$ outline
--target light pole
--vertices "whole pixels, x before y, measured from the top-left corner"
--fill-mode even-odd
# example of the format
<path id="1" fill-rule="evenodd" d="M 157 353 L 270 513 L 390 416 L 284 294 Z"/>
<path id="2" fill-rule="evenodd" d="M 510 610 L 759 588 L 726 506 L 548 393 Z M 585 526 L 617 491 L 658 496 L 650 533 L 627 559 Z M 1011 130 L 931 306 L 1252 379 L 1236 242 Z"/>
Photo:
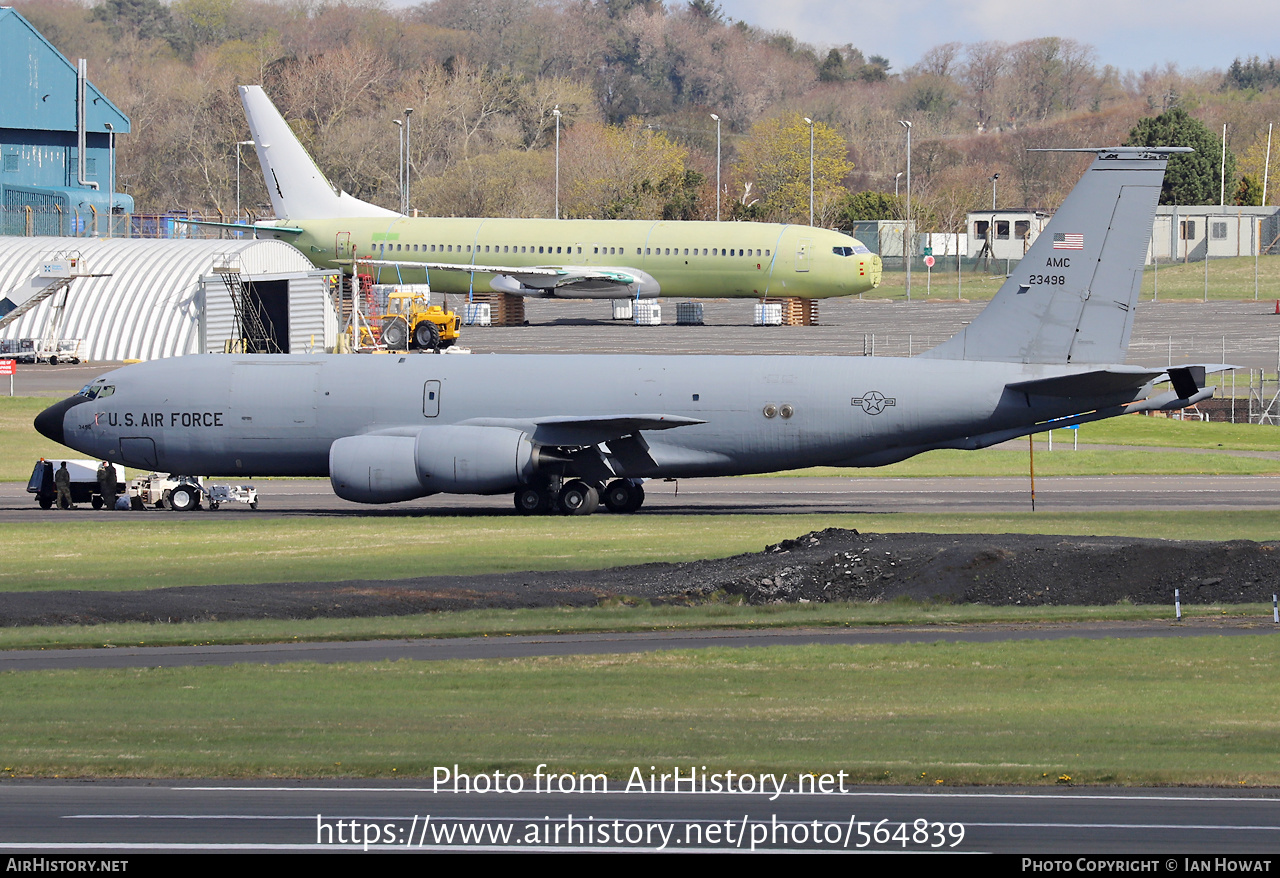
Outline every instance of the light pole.
<path id="1" fill-rule="evenodd" d="M 997 172 L 990 177 L 989 181 L 992 185 L 992 211 L 996 211 L 996 183 L 1001 175 Z"/>
<path id="2" fill-rule="evenodd" d="M 810 131 L 810 193 L 809 202 L 810 226 L 814 226 L 814 123 L 812 119 L 804 116 L 804 121 L 808 124 Z"/>
<path id="3" fill-rule="evenodd" d="M 721 218 L 721 119 L 717 114 L 713 113 L 709 115 L 716 122 L 717 140 L 716 190 L 716 217 L 717 223 Z"/>
<path id="4" fill-rule="evenodd" d="M 404 109 L 404 123 L 403 127 L 404 145 L 404 180 L 402 214 L 409 215 L 411 196 L 411 187 L 410 183 L 411 175 L 410 123 L 410 117 L 413 111 L 412 107 Z"/>
<path id="5" fill-rule="evenodd" d="M 907 162 L 906 167 L 906 219 L 904 227 L 903 246 L 906 269 L 905 283 L 907 301 L 911 301 L 911 168 L 911 137 L 912 121 L 899 120 L 899 124 L 906 129 Z"/>
<path id="6" fill-rule="evenodd" d="M 561 112 L 557 105 L 553 110 L 553 114 L 555 118 L 556 133 L 555 146 L 555 219 L 559 219 L 559 193 L 560 171 L 560 130 Z"/>
<path id="7" fill-rule="evenodd" d="M 398 168 L 399 210 L 403 215 L 406 198 L 405 195 L 405 150 L 404 125 L 401 119 L 393 119 L 393 124 L 397 126 L 398 132 L 399 161 Z"/>
<path id="8" fill-rule="evenodd" d="M 241 197 L 240 174 L 242 161 L 241 156 L 241 147 L 246 146 L 254 146 L 256 141 L 250 140 L 238 141 L 236 144 L 237 165 L 236 170 L 236 221 L 238 222 L 240 216 L 241 206 Z"/>

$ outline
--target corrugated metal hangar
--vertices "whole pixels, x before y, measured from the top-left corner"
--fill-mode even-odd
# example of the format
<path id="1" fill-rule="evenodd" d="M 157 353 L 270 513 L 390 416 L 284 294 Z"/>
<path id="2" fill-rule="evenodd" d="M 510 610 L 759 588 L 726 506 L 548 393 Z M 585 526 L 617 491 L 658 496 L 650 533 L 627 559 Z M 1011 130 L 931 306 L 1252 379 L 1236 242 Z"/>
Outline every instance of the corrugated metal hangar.
<path id="1" fill-rule="evenodd" d="M 83 341 L 80 357 L 90 360 L 154 359 L 194 353 L 223 352 L 231 341 L 246 336 L 244 314 L 249 313 L 264 333 L 252 347 L 290 354 L 332 350 L 338 331 L 337 298 L 338 273 L 317 270 L 298 249 L 275 240 L 182 240 L 0 237 L 0 317 L 28 308 L 0 330 L 0 340 L 43 339 L 50 336 Z"/>

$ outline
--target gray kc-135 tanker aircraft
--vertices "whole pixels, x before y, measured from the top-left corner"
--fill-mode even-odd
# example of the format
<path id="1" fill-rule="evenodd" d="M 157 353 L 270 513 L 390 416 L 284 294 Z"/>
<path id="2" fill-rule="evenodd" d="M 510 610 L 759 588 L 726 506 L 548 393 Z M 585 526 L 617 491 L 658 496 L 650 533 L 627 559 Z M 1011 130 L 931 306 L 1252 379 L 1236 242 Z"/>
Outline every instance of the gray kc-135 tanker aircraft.
<path id="1" fill-rule="evenodd" d="M 914 358 L 759 356 L 575 355 L 376 356 L 200 355 L 135 364 L 113 371 L 38 415 L 34 424 L 42 435 L 94 457 L 145 469 L 224 476 L 328 476 L 338 496 L 362 503 L 390 503 L 436 494 L 511 494 L 522 513 L 590 514 L 602 501 L 614 512 L 640 508 L 643 479 L 753 474 L 814 465 L 879 466 L 938 448 L 976 449 L 1044 430 L 1135 412 L 1177 409 L 1210 397 L 1204 374 L 1226 366 L 1151 368 L 1124 365 L 1154 213 L 1168 156 L 1181 148 L 1101 148 L 1074 190 L 984 311 L 952 339 Z M 1173 390 L 1155 392 L 1167 380 Z"/>

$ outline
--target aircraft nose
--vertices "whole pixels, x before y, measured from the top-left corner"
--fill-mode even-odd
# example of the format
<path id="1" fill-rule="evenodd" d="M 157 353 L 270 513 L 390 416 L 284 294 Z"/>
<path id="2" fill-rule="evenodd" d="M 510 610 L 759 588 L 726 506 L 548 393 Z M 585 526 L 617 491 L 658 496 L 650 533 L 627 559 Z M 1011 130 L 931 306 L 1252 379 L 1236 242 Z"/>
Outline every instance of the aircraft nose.
<path id="1" fill-rule="evenodd" d="M 871 287 L 874 288 L 879 286 L 882 278 L 882 262 L 880 257 L 876 255 L 867 255 L 860 258 L 858 270 L 859 272 L 859 279 L 870 283 Z"/>
<path id="2" fill-rule="evenodd" d="M 36 416 L 34 423 L 35 429 L 43 436 L 59 444 L 64 444 L 64 425 L 66 412 L 75 406 L 88 401 L 85 397 L 77 395 L 63 400 L 49 407 Z"/>

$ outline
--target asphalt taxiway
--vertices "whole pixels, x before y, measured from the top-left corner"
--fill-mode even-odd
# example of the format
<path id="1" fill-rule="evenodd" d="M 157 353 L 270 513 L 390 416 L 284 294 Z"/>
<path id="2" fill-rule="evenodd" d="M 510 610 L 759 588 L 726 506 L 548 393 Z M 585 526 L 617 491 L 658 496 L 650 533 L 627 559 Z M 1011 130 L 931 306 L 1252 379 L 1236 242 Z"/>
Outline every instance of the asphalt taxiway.
<path id="1" fill-rule="evenodd" d="M 1010 513 L 1031 511 L 1030 482 L 1027 477 L 915 478 L 842 477 L 739 477 L 646 482 L 646 503 L 638 515 L 705 514 L 871 514 L 953 512 Z M 197 516 L 203 519 L 228 516 L 275 517 L 399 517 L 461 515 L 516 515 L 510 496 L 441 495 L 385 506 L 370 506 L 348 502 L 334 495 L 328 480 L 282 479 L 252 481 L 260 494 L 257 511 L 233 502 L 213 512 L 206 509 L 188 513 L 151 509 L 138 512 L 110 512 L 81 505 L 71 511 L 40 509 L 22 483 L 0 483 L 0 522 L 42 522 L 79 520 L 145 523 L 159 516 Z M 1280 508 L 1280 479 L 1255 476 L 1092 476 L 1036 478 L 1036 511 L 1047 512 L 1186 510 L 1271 510 Z M 236 481 L 213 479 L 216 484 Z"/>
<path id="2" fill-rule="evenodd" d="M 609 779 L 607 792 L 536 791 L 531 777 L 521 792 L 456 793 L 425 778 L 412 782 L 369 782 L 34 781 L 7 783 L 0 804 L 0 849 L 6 856 L 107 853 L 260 851 L 476 852 L 631 851 L 997 852 L 1041 855 L 1070 854 L 1069 864 L 1080 871 L 1111 871 L 1118 868 L 1081 865 L 1080 854 L 1153 855 L 1144 871 L 1175 873 L 1192 869 L 1178 854 L 1249 856 L 1249 871 L 1261 871 L 1280 842 L 1280 798 L 1271 790 L 1164 790 L 1041 788 L 964 789 L 856 786 L 840 779 L 832 767 L 827 792 L 798 790 L 796 775 L 787 775 L 779 793 L 766 776 L 765 791 L 703 792 L 695 788 L 673 793 L 670 778 L 676 770 L 701 780 L 698 764 L 654 764 L 646 758 L 637 765 L 646 786 L 628 785 L 636 777 Z M 758 782 L 749 769 L 733 776 L 744 787 Z M 651 767 L 657 787 L 667 773 L 666 792 L 650 788 Z M 546 766 L 546 772 L 568 772 L 573 766 Z"/>

